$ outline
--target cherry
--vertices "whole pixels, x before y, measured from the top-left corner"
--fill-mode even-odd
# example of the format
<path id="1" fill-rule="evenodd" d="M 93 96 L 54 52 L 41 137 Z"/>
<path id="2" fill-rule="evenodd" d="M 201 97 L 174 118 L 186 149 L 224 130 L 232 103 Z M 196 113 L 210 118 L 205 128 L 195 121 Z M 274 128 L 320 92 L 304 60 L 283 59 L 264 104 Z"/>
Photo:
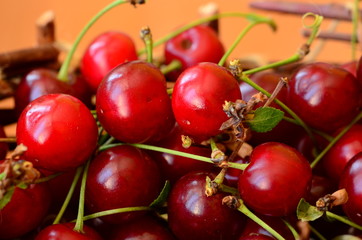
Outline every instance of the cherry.
<path id="1" fill-rule="evenodd" d="M 91 98 L 89 87 L 85 82 L 81 76 L 73 74 L 69 76 L 69 81 L 67 82 L 62 81 L 58 80 L 58 73 L 50 69 L 38 68 L 39 69 L 34 69 L 23 76 L 20 82 L 15 91 L 14 95 L 15 105 L 15 110 L 18 117 L 25 107 L 32 101 L 41 96 L 54 93 L 60 93 L 72 95 L 78 98 L 84 102 L 88 106 L 90 106 Z"/>
<path id="2" fill-rule="evenodd" d="M 344 168 L 347 163 L 351 158 L 362 150 L 362 124 L 354 124 L 351 128 L 347 133 L 342 136 L 339 140 L 327 153 L 322 160 L 323 165 L 325 170 L 329 177 L 331 179 L 338 183 L 341 176 Z"/>
<path id="3" fill-rule="evenodd" d="M 149 141 L 157 141 L 170 132 L 174 125 L 174 120 L 171 105 L 171 101 L 166 90 L 166 81 L 160 70 L 153 65 L 149 63 L 141 61 L 133 61 L 119 65 L 108 74 L 101 83 L 98 89 L 96 97 L 96 106 L 98 118 L 101 124 L 110 135 L 121 141 L 132 143 L 139 143 Z"/>
<path id="4" fill-rule="evenodd" d="M 308 162 L 300 152 L 293 148 L 285 144 L 274 142 L 268 142 L 255 147 L 250 157 L 250 163 L 240 176 L 239 181 L 239 192 L 246 205 L 256 212 L 261 214 L 275 216 L 287 216 L 294 212 L 301 198 L 306 196 L 309 189 L 312 176 L 312 172 Z"/>
<path id="5" fill-rule="evenodd" d="M 90 165 L 86 187 L 86 205 L 91 212 L 96 212 L 118 208 L 129 207 L 148 206 L 157 196 L 161 189 L 160 173 L 157 164 L 143 151 L 131 146 L 125 145 L 111 148 L 102 152 L 94 158 Z M 140 212 L 125 213 L 110 215 L 102 218 L 105 222 L 112 223 L 121 223 L 140 215 Z"/>
<path id="6" fill-rule="evenodd" d="M 219 134 L 221 125 L 225 121 L 229 119 L 223 110 L 223 104 L 227 101 L 235 101 L 241 98 L 241 94 L 237 80 L 234 77 L 227 69 L 214 63 L 204 62 L 196 65 L 187 69 L 180 75 L 175 84 L 172 96 L 172 106 L 176 120 L 185 133 L 195 138 L 204 139 Z"/>
<path id="7" fill-rule="evenodd" d="M 362 196 L 362 187 L 360 183 L 362 179 L 362 151 L 353 157 L 346 165 L 342 174 L 339 186 L 341 188 L 345 188 L 348 194 L 348 199 L 347 203 L 342 206 L 345 213 L 350 219 L 360 225 L 362 225 L 362 200 L 361 202 Z"/>
<path id="8" fill-rule="evenodd" d="M 242 170 L 234 168 L 228 168 L 226 173 L 225 176 L 226 181 L 227 179 L 228 185 L 229 186 L 238 188 L 237 187 L 238 183 L 240 174 L 242 174 Z M 249 163 L 250 161 L 249 157 L 242 158 L 237 156 L 233 162 L 244 164 Z"/>
<path id="9" fill-rule="evenodd" d="M 39 232 L 35 239 L 36 240 L 64 240 L 62 239 L 71 240 L 101 240 L 103 239 L 96 231 L 89 227 L 85 225 L 83 225 L 83 229 L 84 233 L 81 233 L 73 230 L 75 224 L 73 223 L 64 223 L 60 224 L 57 224 L 51 225 L 45 228 Z"/>
<path id="10" fill-rule="evenodd" d="M 201 170 L 211 170 L 215 168 L 212 164 L 196 160 L 167 153 L 156 152 L 152 152 L 151 154 L 159 165 L 161 170 L 162 176 L 172 184 L 173 184 L 181 177 L 187 173 L 192 171 Z M 176 125 L 170 134 L 160 142 L 156 143 L 156 145 L 165 148 L 206 157 L 211 157 L 211 147 L 204 147 L 195 145 L 191 145 L 190 147 L 186 148 L 182 146 L 182 141 L 181 136 L 186 134 L 180 128 L 176 123 Z"/>
<path id="11" fill-rule="evenodd" d="M 323 131 L 330 132 L 349 123 L 357 114 L 359 109 L 359 100 L 361 97 L 361 93 L 358 82 L 354 75 L 346 70 L 330 64 L 321 62 L 317 62 L 305 65 L 294 72 L 289 82 L 288 94 L 287 101 L 290 108 L 306 122 L 310 126 Z"/>
<path id="12" fill-rule="evenodd" d="M 345 63 L 339 66 L 346 70 L 350 72 L 355 76 L 357 76 L 357 71 L 358 61 L 352 61 Z"/>
<path id="13" fill-rule="evenodd" d="M 35 167 L 43 168 L 55 172 L 66 171 L 74 168 L 82 164 L 91 156 L 97 145 L 98 133 L 98 128 L 95 120 L 87 107 L 79 100 L 72 96 L 64 94 L 49 94 L 40 97 L 31 102 L 24 110 L 20 116 L 16 127 L 17 145 L 22 144 L 26 146 L 27 150 L 22 157 L 33 163 Z"/>
<path id="14" fill-rule="evenodd" d="M 172 233 L 169 229 L 166 223 L 155 217 L 151 216 L 146 216 L 141 218 L 134 220 L 128 223 L 117 226 L 109 239 L 112 240 L 130 240 L 134 239 L 141 240 L 176 240 Z"/>
<path id="15" fill-rule="evenodd" d="M 97 36 L 90 44 L 86 49 L 82 57 L 80 69 L 86 80 L 95 93 L 103 78 L 108 74 L 108 72 L 118 65 L 125 62 L 134 60 L 138 59 L 135 45 L 132 39 L 126 34 L 121 32 L 115 31 L 107 31 Z"/>
<path id="16" fill-rule="evenodd" d="M 2 209 L 0 209 L 0 239 L 13 239 L 21 236 L 31 231 L 40 225 L 47 213 L 51 202 L 51 198 L 49 194 L 48 187 L 45 182 L 41 184 L 33 184 L 29 185 L 26 189 L 16 188 L 9 203 Z"/>
<path id="17" fill-rule="evenodd" d="M 224 47 L 218 36 L 213 29 L 205 25 L 199 25 L 185 31 L 173 38 L 169 40 L 165 43 L 164 53 L 165 59 L 165 63 L 168 64 L 175 60 L 179 60 L 183 67 L 179 70 L 171 72 L 168 77 L 171 81 L 175 81 L 180 74 L 182 72 L 186 69 L 195 65 L 201 62 L 209 62 L 218 63 L 223 56 L 225 52 Z"/>
<path id="18" fill-rule="evenodd" d="M 190 240 L 197 239 L 202 240 L 206 239 L 210 240 L 219 239 L 237 239 L 244 227 L 245 219 L 243 214 L 222 204 L 222 199 L 227 195 L 221 192 L 207 198 L 205 192 L 205 181 L 207 176 L 213 179 L 216 175 L 209 172 L 191 172 L 180 178 L 175 184 L 170 193 L 168 203 L 168 219 L 170 228 L 179 240 Z"/>
<path id="19" fill-rule="evenodd" d="M 313 174 L 312 178 L 311 187 L 308 195 L 306 199 L 310 204 L 315 205 L 317 200 L 322 197 L 323 197 L 328 194 L 330 194 L 336 191 L 337 190 L 337 186 L 327 177 Z"/>
<path id="20" fill-rule="evenodd" d="M 238 239 L 241 240 L 273 240 L 276 238 L 266 235 L 260 234 L 254 233 L 256 234 L 245 235 L 247 236 L 242 236 Z"/>

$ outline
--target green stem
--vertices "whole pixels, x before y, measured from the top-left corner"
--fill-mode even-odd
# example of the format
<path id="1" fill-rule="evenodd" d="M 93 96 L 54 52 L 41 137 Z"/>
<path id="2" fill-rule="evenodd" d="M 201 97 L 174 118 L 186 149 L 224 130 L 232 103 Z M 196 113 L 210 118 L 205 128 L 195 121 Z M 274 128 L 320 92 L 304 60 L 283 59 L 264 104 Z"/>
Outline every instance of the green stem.
<path id="1" fill-rule="evenodd" d="M 173 60 L 172 62 L 167 65 L 162 66 L 160 70 L 161 70 L 161 72 L 165 75 L 175 70 L 177 70 L 181 69 L 182 65 L 182 63 L 178 60 Z"/>
<path id="2" fill-rule="evenodd" d="M 61 171 L 60 173 L 56 173 L 45 177 L 40 178 L 36 180 L 35 179 L 35 183 L 39 183 L 46 182 L 53 179 L 62 174 L 63 174 Z"/>
<path id="3" fill-rule="evenodd" d="M 354 0 L 353 8 L 352 13 L 352 17 L 353 29 L 351 38 L 352 56 L 352 61 L 356 60 L 357 49 L 358 33 L 359 14 L 359 0 Z"/>
<path id="4" fill-rule="evenodd" d="M 62 81 L 67 82 L 68 80 L 68 70 L 73 56 L 81 40 L 85 34 L 96 21 L 107 12 L 117 6 L 124 3 L 128 3 L 130 1 L 124 0 L 116 0 L 104 8 L 93 17 L 81 31 L 77 37 L 66 57 L 59 71 L 58 75 L 58 79 Z"/>
<path id="5" fill-rule="evenodd" d="M 197 160 L 209 163 L 213 163 L 210 158 L 197 155 L 183 152 L 165 148 L 143 144 L 138 144 L 120 143 L 116 143 L 114 144 L 104 145 L 99 148 L 99 151 L 103 151 L 110 148 L 123 145 L 128 145 L 136 147 L 142 149 L 155 151 L 160 152 L 162 152 L 174 155 L 180 156 Z M 233 162 L 229 162 L 229 167 L 238 169 L 243 170 L 249 165 L 247 164 L 242 164 Z"/>
<path id="6" fill-rule="evenodd" d="M 341 222 L 350 226 L 359 230 L 362 230 L 362 226 L 359 225 L 353 222 L 346 218 L 333 213 L 329 211 L 326 211 L 326 216 L 332 218 Z"/>
<path id="7" fill-rule="evenodd" d="M 145 27 L 141 29 L 141 31 L 140 35 L 142 40 L 144 41 L 147 55 L 147 62 L 149 63 L 153 63 L 153 41 L 151 31 L 149 27 Z"/>
<path id="8" fill-rule="evenodd" d="M 73 229 L 73 230 L 81 233 L 85 232 L 83 230 L 83 225 L 84 209 L 85 191 L 86 184 L 89 166 L 90 164 L 90 158 L 86 163 L 84 169 L 81 183 L 79 200 L 78 211 L 76 223 Z"/>
<path id="9" fill-rule="evenodd" d="M 230 13 L 222 13 L 199 19 L 181 27 L 173 32 L 158 40 L 153 43 L 153 47 L 155 47 L 161 45 L 169 40 L 174 37 L 187 30 L 199 25 L 218 19 L 225 17 L 241 17 L 253 22 L 263 22 L 268 23 L 274 30 L 275 28 L 275 24 L 273 20 L 254 14 L 246 13 L 232 12 L 228 12 Z M 146 49 L 142 49 L 138 51 L 138 55 L 144 54 L 146 51 Z"/>
<path id="10" fill-rule="evenodd" d="M 271 234 L 277 239 L 280 240 L 284 240 L 285 238 L 283 237 L 277 232 L 267 224 L 258 217 L 246 207 L 241 199 L 239 199 L 240 206 L 238 209 L 238 211 L 242 212 L 244 214 L 252 220 L 258 224 Z"/>
<path id="11" fill-rule="evenodd" d="M 149 211 L 154 210 L 150 207 L 146 206 L 142 206 L 140 207 L 128 207 L 115 209 L 107 210 L 91 214 L 83 217 L 82 220 L 84 221 L 92 219 L 110 215 L 120 213 L 130 212 L 137 211 Z M 73 222 L 76 220 L 72 221 Z"/>
<path id="12" fill-rule="evenodd" d="M 327 153 L 334 145 L 345 133 L 349 131 L 351 127 L 359 121 L 362 117 L 362 112 L 360 112 L 342 131 L 332 140 L 314 160 L 311 164 L 311 167 L 314 168 L 317 164 Z"/>
<path id="13" fill-rule="evenodd" d="M 76 172 L 71 185 L 69 189 L 66 197 L 59 212 L 58 213 L 54 221 L 53 220 L 53 224 L 58 224 L 63 216 L 64 213 L 67 208 L 72 197 L 76 186 L 80 177 L 81 174 L 84 168 L 85 167 L 81 166 L 77 168 Z"/>

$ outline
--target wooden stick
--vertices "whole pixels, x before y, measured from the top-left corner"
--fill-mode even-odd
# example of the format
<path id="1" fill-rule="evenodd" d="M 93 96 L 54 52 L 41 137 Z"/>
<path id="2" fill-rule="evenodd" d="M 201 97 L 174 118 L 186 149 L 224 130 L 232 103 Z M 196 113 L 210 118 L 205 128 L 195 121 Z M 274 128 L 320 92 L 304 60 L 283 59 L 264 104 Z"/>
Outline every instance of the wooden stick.
<path id="1" fill-rule="evenodd" d="M 37 38 L 37 44 L 39 45 L 43 45 L 50 44 L 55 42 L 55 24 L 54 22 L 55 16 L 53 11 L 47 11 L 39 17 L 36 22 Z"/>
<path id="2" fill-rule="evenodd" d="M 0 53 L 0 67 L 9 67 L 18 65 L 22 65 L 34 62 L 40 62 L 45 61 L 56 60 L 57 59 L 59 54 L 59 50 L 51 44 L 46 44 L 48 45 L 43 45 L 35 47 L 12 51 L 10 52 Z"/>
<path id="3" fill-rule="evenodd" d="M 334 32 L 321 31 L 318 35 L 317 38 L 324 39 L 336 40 L 341 41 L 351 42 L 351 38 L 352 38 L 351 34 Z M 306 37 L 309 37 L 311 33 L 308 29 L 303 29 L 302 31 L 302 35 Z"/>
<path id="4" fill-rule="evenodd" d="M 20 77 L 24 74 L 35 68 L 43 68 L 52 69 L 56 71 L 58 71 L 60 67 L 60 62 L 57 60 L 49 60 L 47 61 L 40 61 L 30 62 L 23 65 L 14 65 L 2 68 L 1 71 L 1 75 L 2 79 L 7 80 L 16 77 Z"/>
<path id="5" fill-rule="evenodd" d="M 352 17 L 351 9 L 350 9 L 343 5 L 335 3 L 325 4 L 306 3 L 296 2 L 274 1 L 269 1 L 265 0 L 263 1 L 257 1 L 251 2 L 249 6 L 253 8 L 262 10 L 279 12 L 280 13 L 286 13 L 291 14 L 302 15 L 308 12 L 312 12 L 320 15 L 324 17 L 338 20 L 351 21 Z M 361 9 L 360 12 L 362 13 Z"/>

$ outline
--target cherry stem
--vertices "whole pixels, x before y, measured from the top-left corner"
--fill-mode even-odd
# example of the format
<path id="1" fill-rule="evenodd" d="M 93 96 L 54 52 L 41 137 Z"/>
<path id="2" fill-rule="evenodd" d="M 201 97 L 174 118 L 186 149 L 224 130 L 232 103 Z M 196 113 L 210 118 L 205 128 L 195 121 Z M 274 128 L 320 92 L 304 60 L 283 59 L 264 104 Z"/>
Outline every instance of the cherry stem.
<path id="1" fill-rule="evenodd" d="M 255 26 L 262 23 L 266 23 L 270 25 L 271 26 L 273 26 L 273 23 L 271 19 L 265 19 L 262 21 L 253 21 L 246 26 L 231 46 L 223 56 L 220 60 L 218 64 L 220 66 L 224 66 L 225 63 L 227 59 L 231 54 L 246 34 Z M 275 30 L 275 27 L 273 27 L 273 30 Z"/>
<path id="2" fill-rule="evenodd" d="M 284 60 L 279 61 L 259 67 L 244 71 L 243 73 L 246 75 L 250 75 L 255 73 L 269 69 L 274 68 L 285 65 L 302 60 L 309 52 L 310 47 L 312 43 L 316 38 L 321 24 L 323 20 L 323 17 L 319 15 L 311 13 L 308 13 L 303 16 L 303 20 L 304 22 L 307 17 L 312 16 L 315 18 L 313 23 L 310 25 L 308 25 L 303 22 L 304 23 L 304 27 L 309 28 L 311 29 L 311 33 L 307 41 L 302 47 L 298 49 L 297 53 L 296 53 L 289 58 Z"/>
<path id="3" fill-rule="evenodd" d="M 151 31 L 149 27 L 148 26 L 143 28 L 142 28 L 140 32 L 141 39 L 144 41 L 146 47 L 147 57 L 147 62 L 149 63 L 153 63 L 153 43 Z"/>
<path id="4" fill-rule="evenodd" d="M 167 65 L 165 65 L 161 66 L 160 70 L 163 74 L 164 75 L 165 75 L 175 70 L 181 69 L 182 65 L 181 61 L 177 60 L 173 60 Z"/>
<path id="5" fill-rule="evenodd" d="M 84 233 L 83 228 L 84 207 L 85 195 L 85 190 L 88 172 L 89 167 L 90 163 L 90 158 L 86 163 L 84 169 L 82 177 L 79 200 L 78 211 L 76 223 L 73 229 L 75 231 L 82 233 Z"/>
<path id="6" fill-rule="evenodd" d="M 282 219 L 284 223 L 292 233 L 295 240 L 298 240 L 299 239 L 299 235 L 295 228 L 287 221 L 283 219 Z"/>
<path id="7" fill-rule="evenodd" d="M 305 124 L 303 120 L 293 111 L 286 105 L 284 103 L 277 99 L 274 99 L 274 102 L 278 104 L 279 106 L 296 120 L 299 125 L 303 127 L 314 143 L 316 142 L 315 139 L 315 138 L 311 130 L 307 124 Z M 255 83 L 248 77 L 244 74 L 243 75 L 240 79 L 254 88 L 258 91 L 264 94 L 269 97 L 272 95 L 267 91 Z"/>
<path id="8" fill-rule="evenodd" d="M 270 105 L 275 99 L 281 90 L 281 89 L 287 85 L 288 81 L 289 80 L 285 77 L 281 77 L 277 85 L 273 91 L 270 97 L 268 98 L 263 107 L 266 107 Z"/>
<path id="9" fill-rule="evenodd" d="M 110 144 L 101 146 L 99 147 L 99 151 L 103 151 L 110 148 L 123 145 L 128 145 L 136 147 L 142 149 L 155 151 L 160 152 L 162 152 L 174 155 L 180 156 L 197 160 L 205 162 L 215 164 L 211 160 L 210 158 L 197 155 L 183 152 L 165 148 L 143 144 L 139 144 L 121 143 L 113 143 L 115 144 Z M 232 168 L 243 170 L 249 165 L 247 164 L 243 164 L 231 162 L 227 164 Z"/>
<path id="10" fill-rule="evenodd" d="M 64 173 L 61 172 L 60 173 L 56 173 L 45 177 L 40 178 L 36 180 L 35 179 L 35 183 L 39 183 L 46 182 L 53 179 L 58 176 Z"/>
<path id="11" fill-rule="evenodd" d="M 58 213 L 54 221 L 53 220 L 53 224 L 58 224 L 63 216 L 64 213 L 67 208 L 72 197 L 76 186 L 80 177 L 80 176 L 83 171 L 84 167 L 82 166 L 78 167 L 77 169 L 71 185 L 69 189 L 66 197 L 63 203 L 61 208 Z"/>
<path id="12" fill-rule="evenodd" d="M 86 25 L 81 31 L 77 37 L 66 57 L 63 63 L 60 68 L 58 75 L 58 79 L 62 81 L 67 82 L 68 80 L 68 70 L 71 63 L 72 58 L 81 40 L 85 34 L 96 21 L 107 12 L 117 6 L 121 4 L 129 2 L 130 1 L 124 0 L 117 0 L 108 5 L 95 15 Z"/>
<path id="13" fill-rule="evenodd" d="M 362 230 L 362 226 L 355 223 L 344 217 L 338 215 L 329 211 L 326 211 L 326 216 L 332 218 L 348 225 L 359 230 Z"/>
<path id="14" fill-rule="evenodd" d="M 311 164 L 311 168 L 314 168 L 317 164 L 325 155 L 334 145 L 337 141 L 338 142 L 341 137 L 350 130 L 351 127 L 359 121 L 362 117 L 362 112 L 360 112 L 342 131 L 326 146 L 323 150 L 314 160 Z"/>
<path id="15" fill-rule="evenodd" d="M 271 234 L 277 239 L 279 240 L 283 240 L 286 238 L 284 238 L 277 232 L 267 224 L 258 217 L 246 207 L 241 199 L 238 200 L 240 205 L 237 209 L 239 211 L 244 214 L 252 220 L 258 224 Z"/>
<path id="16" fill-rule="evenodd" d="M 352 61 L 356 60 L 357 48 L 358 36 L 358 32 L 359 14 L 359 0 L 354 0 L 354 2 L 352 12 L 352 20 L 353 28 L 351 38 L 352 56 Z"/>
<path id="17" fill-rule="evenodd" d="M 161 45 L 176 36 L 183 32 L 196 26 L 199 25 L 207 23 L 211 21 L 225 17 L 241 17 L 253 22 L 267 22 L 273 28 L 275 28 L 275 24 L 273 20 L 255 14 L 245 13 L 234 12 L 230 12 L 228 13 L 221 13 L 210 16 L 209 17 L 201 18 L 185 25 L 174 31 L 168 34 L 162 38 L 158 40 L 153 43 L 153 47 L 155 47 Z M 146 51 L 146 49 L 142 49 L 138 51 L 138 55 L 144 54 Z"/>
<path id="18" fill-rule="evenodd" d="M 4 138 L 0 138 L 0 143 L 16 143 L 16 138 L 14 137 L 8 137 Z"/>

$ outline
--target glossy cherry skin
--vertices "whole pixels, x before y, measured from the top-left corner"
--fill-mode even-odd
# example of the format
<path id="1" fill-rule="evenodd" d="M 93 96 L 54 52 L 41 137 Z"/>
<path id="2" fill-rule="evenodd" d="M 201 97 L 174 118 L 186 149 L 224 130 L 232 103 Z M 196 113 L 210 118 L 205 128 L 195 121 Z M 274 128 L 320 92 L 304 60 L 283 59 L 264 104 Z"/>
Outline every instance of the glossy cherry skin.
<path id="1" fill-rule="evenodd" d="M 166 81 L 163 75 L 158 68 L 151 64 L 143 61 L 133 61 L 119 65 L 110 72 L 102 81 L 98 89 L 96 97 L 96 108 L 99 121 L 106 131 L 112 136 L 121 141 L 132 143 L 137 143 L 160 140 L 163 136 L 169 133 L 173 127 L 175 122 L 172 111 L 170 98 L 167 93 L 166 88 Z"/>
<path id="2" fill-rule="evenodd" d="M 95 231 L 91 228 L 85 225 L 83 225 L 83 229 L 84 233 L 80 233 L 76 231 L 73 230 L 75 224 L 73 223 L 65 223 L 61 224 L 57 224 L 51 225 L 45 228 L 41 231 L 39 233 L 36 237 L 35 240 L 85 240 L 102 240 L 103 238 Z"/>
<path id="3" fill-rule="evenodd" d="M 132 39 L 126 34 L 121 32 L 115 31 L 109 31 L 101 34 L 94 39 L 86 49 L 82 57 L 80 66 L 81 72 L 84 77 L 95 93 L 103 78 L 108 74 L 108 72 L 118 65 L 125 62 L 134 60 L 138 59 L 135 45 Z"/>
<path id="4" fill-rule="evenodd" d="M 71 170 L 82 164 L 91 156 L 97 145 L 98 135 L 98 129 L 97 124 L 93 116 L 87 107 L 79 100 L 72 96 L 64 94 L 49 94 L 40 97 L 31 102 L 24 110 L 19 118 L 16 130 L 17 140 L 17 144 L 23 144 L 28 148 L 23 157 L 27 160 L 32 162 L 34 166 L 56 172 Z"/>
<path id="5" fill-rule="evenodd" d="M 29 186 L 25 189 L 16 188 L 11 200 L 4 208 L 0 210 L 0 239 L 14 239 L 23 235 L 33 230 L 40 225 L 47 213 L 51 202 L 51 198 L 48 191 L 48 185 L 44 184 L 33 184 Z"/>
<path id="6" fill-rule="evenodd" d="M 148 206 L 158 195 L 161 190 L 161 180 L 159 170 L 157 164 L 143 151 L 131 146 L 117 146 L 104 151 L 94 158 L 90 165 L 86 187 L 86 205 L 91 212 L 96 212 L 118 208 L 140 206 Z M 124 213 L 107 216 L 101 219 L 108 223 L 122 223 L 140 215 L 140 212 L 135 212 L 131 213 Z"/>
<path id="7" fill-rule="evenodd" d="M 300 152 L 289 146 L 281 143 L 273 142 L 268 142 L 255 147 L 250 158 L 250 163 L 240 176 L 238 189 L 246 205 L 256 212 L 261 214 L 275 216 L 287 216 L 294 212 L 301 198 L 305 197 L 309 190 L 312 176 L 312 172 L 308 162 Z"/>
<path id="8" fill-rule="evenodd" d="M 245 216 L 236 210 L 228 207 L 222 204 L 222 199 L 227 195 L 221 192 L 209 197 L 205 196 L 205 180 L 208 175 L 213 179 L 216 175 L 209 172 L 191 172 L 180 178 L 173 187 L 169 196 L 168 205 L 168 219 L 170 228 L 179 240 L 197 240 L 238 239 L 244 227 L 245 220 Z"/>
<path id="9" fill-rule="evenodd" d="M 351 220 L 360 225 L 362 225 L 362 187 L 361 183 L 362 179 L 362 152 L 360 152 L 351 159 L 347 164 L 342 174 L 339 186 L 341 189 L 345 188 L 348 194 L 348 199 L 347 203 L 343 205 L 343 209 L 345 213 Z"/>
<path id="10" fill-rule="evenodd" d="M 176 239 L 168 227 L 166 223 L 155 217 L 151 216 L 147 216 L 140 218 L 136 219 L 128 223 L 120 225 L 121 226 L 116 225 L 115 230 L 109 239 L 112 240 L 131 240 L 135 239 L 140 240 L 176 240 Z"/>
<path id="11" fill-rule="evenodd" d="M 243 171 L 239 169 L 233 168 L 228 168 L 226 173 L 225 178 L 227 181 L 229 186 L 237 188 L 240 174 L 242 174 Z M 250 161 L 249 157 L 242 158 L 238 156 L 234 159 L 233 163 L 234 162 L 242 164 L 246 164 L 250 162 Z"/>
<path id="12" fill-rule="evenodd" d="M 164 50 L 165 62 L 167 64 L 171 63 L 174 60 L 179 60 L 182 65 L 181 69 L 176 71 L 171 72 L 168 76 L 169 79 L 175 81 L 180 73 L 186 69 L 195 65 L 201 62 L 209 62 L 218 63 L 223 56 L 225 52 L 224 47 L 218 36 L 213 29 L 207 26 L 203 25 L 199 25 L 185 31 L 171 39 L 166 42 Z"/>
<path id="13" fill-rule="evenodd" d="M 184 157 L 162 152 L 158 152 L 152 151 L 151 154 L 160 167 L 162 176 L 165 180 L 169 180 L 171 184 L 174 184 L 179 178 L 188 173 L 192 171 L 200 170 L 206 170 L 210 171 L 216 169 L 213 164 L 208 163 L 196 160 L 190 158 Z M 182 141 L 181 136 L 186 134 L 180 128 L 176 123 L 176 125 L 169 135 L 160 142 L 157 142 L 155 145 L 169 149 L 197 155 L 211 158 L 211 148 L 193 145 L 185 149 L 182 145 Z"/>
<path id="14" fill-rule="evenodd" d="M 330 179 L 331 179 L 338 183 L 341 176 L 344 168 L 349 160 L 358 153 L 362 151 L 362 124 L 354 124 L 348 132 L 344 134 L 340 140 L 329 150 L 322 160 L 322 163 Z"/>
<path id="15" fill-rule="evenodd" d="M 216 135 L 220 133 L 220 128 L 223 122 L 229 119 L 223 110 L 223 104 L 227 101 L 235 102 L 237 99 L 241 99 L 241 94 L 237 80 L 234 77 L 227 69 L 214 63 L 205 62 L 200 63 L 193 67 L 187 69 L 180 75 L 175 84 L 172 96 L 172 106 L 176 120 L 179 125 L 189 136 L 202 139 L 208 138 Z"/>
<path id="16" fill-rule="evenodd" d="M 359 83 L 353 74 L 342 68 L 326 63 L 318 62 L 305 65 L 294 72 L 289 82 L 288 95 L 287 99 L 289 107 L 310 126 L 323 131 L 331 132 L 347 124 L 358 114 L 359 108 L 359 102 L 362 92 L 359 87 Z"/>

